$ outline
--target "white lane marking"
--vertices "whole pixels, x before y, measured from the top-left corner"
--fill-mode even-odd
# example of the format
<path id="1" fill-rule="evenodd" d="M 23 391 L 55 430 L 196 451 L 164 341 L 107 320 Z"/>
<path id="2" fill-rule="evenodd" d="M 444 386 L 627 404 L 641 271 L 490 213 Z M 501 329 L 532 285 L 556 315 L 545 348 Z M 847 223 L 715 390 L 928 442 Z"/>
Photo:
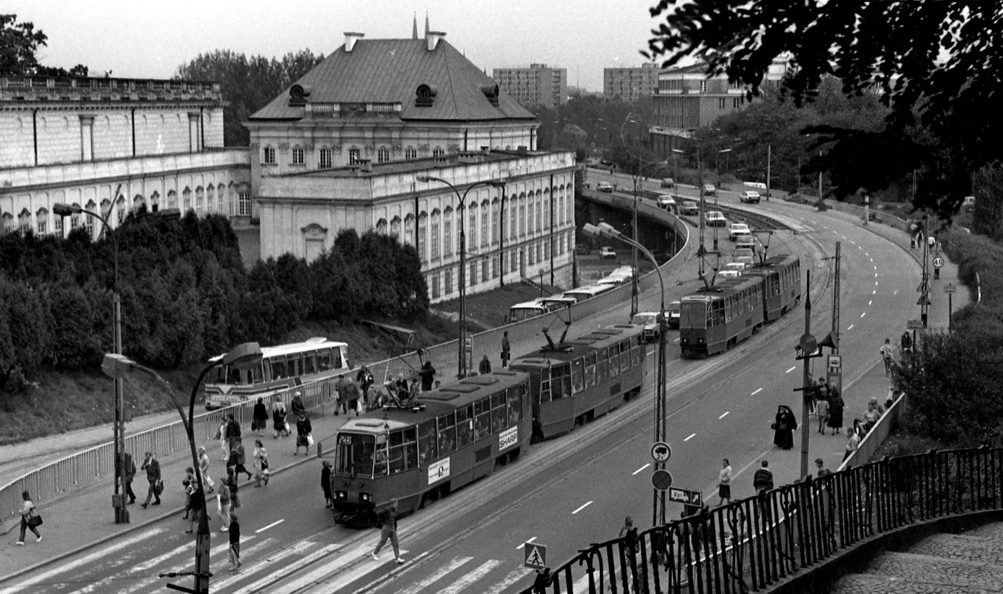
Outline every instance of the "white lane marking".
<path id="1" fill-rule="evenodd" d="M 98 551 L 46 572 L 38 573 L 17 585 L 2 590 L 3 594 L 11 594 L 22 590 L 29 586 L 43 582 L 52 581 L 53 577 L 89 564 L 113 552 L 130 547 L 163 532 L 164 528 L 157 528 L 143 533 L 119 543 L 103 547 Z"/>
<path id="2" fill-rule="evenodd" d="M 879 282 L 878 284 L 878 281 L 875 281 L 875 286 L 878 286 Z"/>
<path id="3" fill-rule="evenodd" d="M 726 411 L 718 417 L 719 420 L 724 418 L 725 417 L 730 414 L 730 411 Z"/>
<path id="4" fill-rule="evenodd" d="M 686 438 L 685 437 L 684 442 L 686 442 L 696 436 L 696 433 L 693 433 Z"/>
<path id="5" fill-rule="evenodd" d="M 269 588 L 269 594 L 290 594 L 306 587 L 321 583 L 332 585 L 328 591 L 337 591 L 372 571 L 374 566 L 380 562 L 372 561 L 369 555 L 374 549 L 378 541 L 378 535 L 374 535 L 371 539 L 366 539 L 367 544 L 363 544 L 339 556 L 330 562 L 324 563 L 315 569 L 282 584 L 281 588 L 275 587 Z M 339 568 L 353 568 L 352 571 L 338 575 L 334 582 L 325 581 Z M 428 554 L 426 552 L 408 562 L 414 562 Z M 402 556 L 406 551 L 401 550 Z"/>
<path id="6" fill-rule="evenodd" d="M 339 544 L 329 544 L 311 553 L 305 557 L 275 570 L 263 578 L 234 592 L 233 594 L 247 594 L 264 591 L 266 586 L 294 572 L 301 567 L 312 563 L 317 559 L 334 551 L 342 546 Z M 316 544 L 311 542 L 304 542 L 294 547 L 286 549 L 268 558 L 261 563 L 254 565 L 255 569 L 275 563 L 293 554 L 301 552 L 307 547 L 303 546 Z M 218 584 L 213 587 L 219 588 Z"/>
<path id="7" fill-rule="evenodd" d="M 632 473 L 632 476 L 639 474 L 650 466 L 650 463 L 647 463 Z"/>
<path id="8" fill-rule="evenodd" d="M 860 316 L 862 318 L 866 316 L 866 312 L 862 312 Z"/>
<path id="9" fill-rule="evenodd" d="M 284 519 L 279 520 L 261 528 L 255 531 L 255 534 L 258 534 L 268 529 L 278 525 L 284 522 Z"/>
<path id="10" fill-rule="evenodd" d="M 680 338 L 677 338 L 672 341 L 675 343 L 679 343 Z"/>
<path id="11" fill-rule="evenodd" d="M 169 552 L 153 558 L 134 566 L 129 569 L 129 573 L 144 572 L 177 555 L 187 552 L 191 550 L 191 543 L 186 543 Z"/>
<path id="12" fill-rule="evenodd" d="M 524 578 L 535 570 L 524 568 L 511 571 L 502 581 L 496 584 L 490 589 L 485 592 L 485 594 L 500 594 L 506 591 L 513 585 L 524 580 Z"/>
<path id="13" fill-rule="evenodd" d="M 119 590 L 119 594 L 129 594 L 147 589 L 163 581 L 157 574 L 133 585 L 129 588 L 124 590 Z M 210 559 L 215 558 L 220 560 L 216 562 L 221 565 L 219 572 L 225 571 L 222 566 L 228 564 L 227 555 L 225 554 L 229 548 L 228 541 L 215 547 L 210 550 Z M 179 572 L 185 570 L 193 570 L 194 566 L 194 560 L 183 564 L 177 564 L 161 570 L 157 573 Z M 242 544 L 255 539 L 255 536 L 248 536 Z"/>
<path id="14" fill-rule="evenodd" d="M 592 504 L 592 501 L 590 500 L 573 511 L 572 514 L 574 515 L 578 513 L 586 508 Z"/>
<path id="15" fill-rule="evenodd" d="M 847 331 L 852 330 L 854 326 L 854 324 L 851 324 L 847 329 Z"/>
<path id="16" fill-rule="evenodd" d="M 862 246 L 858 245 L 857 244 L 858 249 L 863 249 Z"/>
<path id="17" fill-rule="evenodd" d="M 853 240 L 849 240 L 852 245 L 857 245 L 855 241 Z"/>
<path id="18" fill-rule="evenodd" d="M 456 594 L 472 584 L 488 573 L 501 563 L 501 560 L 496 560 L 492 559 L 487 561 L 472 571 L 467 573 L 462 577 L 457 580 L 449 587 L 439 590 L 440 594 Z"/>
<path id="19" fill-rule="evenodd" d="M 518 546 L 517 545 L 516 550 L 520 550 L 524 548 L 525 544 L 530 543 L 532 543 L 537 537 L 535 536 L 527 540 Z"/>
<path id="20" fill-rule="evenodd" d="M 872 295 L 875 295 L 876 294 L 876 290 L 872 290 Z M 897 293 L 897 290 L 893 293 L 893 294 Z"/>
<path id="21" fill-rule="evenodd" d="M 757 394 L 762 391 L 762 388 L 760 387 L 751 393 L 750 396 L 753 396 Z"/>
<path id="22" fill-rule="evenodd" d="M 900 291 L 897 289 L 893 291 L 893 295 L 898 295 L 896 294 Z"/>
<path id="23" fill-rule="evenodd" d="M 875 266 L 877 265 L 873 266 L 873 268 L 876 272 L 877 270 L 877 266 Z"/>
<path id="24" fill-rule="evenodd" d="M 473 557 L 458 557 L 453 559 L 450 563 L 440 569 L 425 579 L 415 583 L 410 587 L 400 591 L 400 594 L 416 594 L 423 590 L 470 561 Z"/>
<path id="25" fill-rule="evenodd" d="M 848 239 L 846 237 L 846 236 L 841 234 L 841 238 L 844 240 Z"/>
<path id="26" fill-rule="evenodd" d="M 869 253 L 865 251 L 865 256 L 868 256 L 869 258 Z"/>
<path id="27" fill-rule="evenodd" d="M 869 306 L 872 305 L 872 300 L 869 300 L 868 304 Z"/>
<path id="28" fill-rule="evenodd" d="M 796 366 L 793 366 L 787 370 L 786 371 L 785 373 L 789 374 L 790 373 L 796 369 Z"/>
<path id="29" fill-rule="evenodd" d="M 343 592 L 350 585 L 373 571 L 372 559 L 360 563 L 344 564 L 345 555 L 333 562 L 326 563 L 322 567 L 329 575 L 325 578 L 320 578 L 312 582 L 300 583 L 298 587 L 291 590 L 284 586 L 277 594 L 286 594 L 303 591 L 313 593 Z M 406 557 L 410 551 L 401 548 L 401 556 L 406 558 L 408 566 L 419 566 L 432 555 L 430 551 L 425 551 L 410 558 Z M 372 592 L 385 581 L 385 576 L 377 572 L 378 577 L 364 586 L 355 589 L 354 592 Z M 402 572 L 398 571 L 390 574 L 394 578 Z M 375 539 L 369 550 L 375 545 Z M 364 555 L 368 556 L 368 551 L 364 551 Z M 387 559 L 383 564 L 390 564 Z M 316 569 L 314 575 L 320 572 Z M 302 582 L 301 578 L 296 582 Z M 268 594 L 274 594 L 270 590 Z"/>

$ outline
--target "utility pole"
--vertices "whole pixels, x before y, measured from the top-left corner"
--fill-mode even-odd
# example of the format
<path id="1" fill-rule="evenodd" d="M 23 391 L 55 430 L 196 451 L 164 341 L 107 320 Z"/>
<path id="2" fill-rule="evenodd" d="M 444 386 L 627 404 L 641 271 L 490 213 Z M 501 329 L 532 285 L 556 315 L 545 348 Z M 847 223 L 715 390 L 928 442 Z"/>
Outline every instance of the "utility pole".
<path id="1" fill-rule="evenodd" d="M 699 245 L 698 246 L 698 277 L 706 286 L 705 271 L 705 257 L 707 253 L 705 246 L 705 230 L 706 208 L 705 197 L 703 189 L 702 164 L 699 148 L 697 152 L 698 176 L 698 186 L 700 202 L 700 212 L 698 234 Z"/>
<path id="2" fill-rule="evenodd" d="M 929 214 L 924 219 L 923 253 L 922 272 L 920 291 L 921 295 L 918 303 L 921 307 L 921 318 L 922 326 L 924 330 L 928 328 L 928 308 L 930 304 L 929 293 L 929 275 L 928 271 L 929 241 Z"/>
<path id="3" fill-rule="evenodd" d="M 802 401 L 800 477 L 804 479 L 808 474 L 809 440 L 810 429 L 809 408 L 808 404 L 811 387 L 810 368 L 810 360 L 817 346 L 816 341 L 810 334 L 810 318 L 811 314 L 810 285 L 811 271 L 806 269 L 804 334 L 802 338 L 803 364 Z"/>
<path id="4" fill-rule="evenodd" d="M 766 175 L 766 199 L 768 202 L 770 197 L 771 177 L 771 145 L 768 144 L 767 172 Z"/>
<path id="5" fill-rule="evenodd" d="M 840 302 L 839 298 L 840 292 L 840 258 L 841 242 L 837 241 L 835 248 L 835 255 L 832 310 L 832 325 L 831 332 L 833 343 L 833 354 L 839 354 L 839 338 L 840 316 Z"/>
<path id="6" fill-rule="evenodd" d="M 638 262 L 638 251 L 636 246 L 638 242 L 638 185 L 640 182 L 641 166 L 640 150 L 638 150 L 638 161 L 637 170 L 634 176 L 633 201 L 633 232 L 632 237 L 633 241 L 632 250 L 632 279 L 631 302 L 631 320 L 638 311 L 639 303 L 639 290 L 638 283 L 639 279 Z"/>

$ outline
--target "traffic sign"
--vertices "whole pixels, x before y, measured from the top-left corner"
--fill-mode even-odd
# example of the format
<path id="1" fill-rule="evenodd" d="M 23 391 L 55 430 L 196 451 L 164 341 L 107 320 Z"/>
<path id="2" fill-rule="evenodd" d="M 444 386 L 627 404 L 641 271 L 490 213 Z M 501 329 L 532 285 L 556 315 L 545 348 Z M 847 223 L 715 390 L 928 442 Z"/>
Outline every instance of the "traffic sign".
<path id="1" fill-rule="evenodd" d="M 923 329 L 922 321 L 918 320 L 907 320 L 907 329 L 912 330 L 918 330 Z"/>
<path id="2" fill-rule="evenodd" d="M 664 442 L 660 441 L 653 444 L 650 451 L 652 459 L 657 463 L 663 463 L 668 461 L 672 454 L 670 446 Z"/>
<path id="3" fill-rule="evenodd" d="M 917 286 L 916 292 L 923 293 L 927 292 L 928 291 L 927 282 L 928 281 L 924 280 Z"/>
<path id="4" fill-rule="evenodd" d="M 663 469 L 658 469 L 653 472 L 651 481 L 654 488 L 660 491 L 668 490 L 672 483 L 672 477 L 670 473 Z"/>
<path id="5" fill-rule="evenodd" d="M 955 293 L 956 291 L 956 286 L 950 283 L 944 287 L 944 292 L 947 293 Z"/>
<path id="6" fill-rule="evenodd" d="M 546 557 L 547 555 L 547 547 L 543 544 L 526 542 L 524 548 L 524 567 L 536 569 L 543 569 L 547 567 Z"/>
<path id="7" fill-rule="evenodd" d="M 677 488 L 671 488 L 669 491 L 669 500 L 671 501 L 683 503 L 689 505 L 698 506 L 702 505 L 702 496 L 699 491 Z"/>
<path id="8" fill-rule="evenodd" d="M 928 306 L 932 303 L 928 295 L 924 293 L 925 294 L 921 295 L 916 304 L 921 306 L 925 305 Z"/>
<path id="9" fill-rule="evenodd" d="M 934 267 L 939 269 L 940 268 L 944 266 L 945 262 L 944 258 L 940 256 L 937 256 L 933 258 L 932 262 Z"/>

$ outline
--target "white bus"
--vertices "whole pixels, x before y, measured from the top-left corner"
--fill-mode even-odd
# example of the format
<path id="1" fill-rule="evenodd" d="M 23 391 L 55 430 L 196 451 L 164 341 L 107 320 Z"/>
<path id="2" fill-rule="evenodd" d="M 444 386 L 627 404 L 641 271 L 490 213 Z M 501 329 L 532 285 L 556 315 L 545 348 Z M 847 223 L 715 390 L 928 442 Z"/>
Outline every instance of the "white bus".
<path id="1" fill-rule="evenodd" d="M 511 306 L 508 321 L 511 322 L 518 322 L 541 315 L 548 313 L 552 309 L 539 298 L 532 301 L 520 303 Z"/>
<path id="2" fill-rule="evenodd" d="M 268 397 L 279 391 L 325 379 L 349 372 L 348 345 L 343 342 L 332 341 L 322 337 L 314 337 L 303 342 L 262 348 L 262 359 L 259 365 L 248 369 L 238 369 L 218 364 L 210 371 L 205 384 L 205 407 L 209 410 L 253 400 L 259 397 Z M 210 362 L 220 361 L 224 355 L 211 358 Z"/>
<path id="3" fill-rule="evenodd" d="M 606 292 L 614 289 L 615 286 L 607 284 L 597 284 L 577 288 L 567 291 L 562 294 L 565 297 L 575 298 L 576 302 L 580 302 L 594 297 Z"/>

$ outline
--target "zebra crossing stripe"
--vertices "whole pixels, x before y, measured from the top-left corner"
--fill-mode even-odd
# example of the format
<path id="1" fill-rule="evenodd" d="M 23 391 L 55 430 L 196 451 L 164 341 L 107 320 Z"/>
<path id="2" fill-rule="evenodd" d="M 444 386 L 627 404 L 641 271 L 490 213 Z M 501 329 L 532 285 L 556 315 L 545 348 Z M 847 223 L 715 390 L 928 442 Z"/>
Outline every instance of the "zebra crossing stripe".
<path id="1" fill-rule="evenodd" d="M 416 594 L 425 588 L 433 584 L 452 572 L 458 569 L 473 559 L 472 557 L 457 557 L 452 559 L 449 563 L 441 567 L 431 575 L 424 579 L 399 592 L 398 594 Z"/>
<path id="2" fill-rule="evenodd" d="M 479 580 L 501 563 L 501 561 L 492 559 L 484 563 L 475 569 L 455 581 L 452 585 L 447 588 L 439 590 L 440 594 L 457 594 L 475 582 Z"/>
<path id="3" fill-rule="evenodd" d="M 340 548 L 339 544 L 331 544 L 323 547 L 311 553 L 305 557 L 290 564 L 277 571 L 270 573 L 265 577 L 249 585 L 237 590 L 232 594 L 249 594 L 253 592 L 262 592 L 266 586 L 279 580 L 303 567 L 311 564 L 320 558 Z M 277 561 L 278 557 L 268 560 L 271 562 Z M 290 553 L 295 552 L 295 549 L 289 549 Z"/>
<path id="4" fill-rule="evenodd" d="M 140 590 L 144 590 L 164 579 L 158 576 L 154 576 L 139 582 L 128 588 L 119 590 L 117 594 L 131 594 Z M 215 547 L 210 550 L 210 559 L 220 556 L 230 548 L 228 542 Z M 192 567 L 194 563 L 193 559 L 191 563 L 178 564 L 161 571 L 163 572 L 178 572 Z M 257 537 L 251 536 L 243 540 L 245 544 L 253 540 Z M 186 550 L 191 551 L 193 545 L 189 544 Z"/>
<path id="5" fill-rule="evenodd" d="M 191 543 L 186 543 L 169 552 L 153 558 L 129 568 L 129 573 L 134 573 L 145 572 L 153 568 L 175 556 L 191 551 Z"/>
<path id="6" fill-rule="evenodd" d="M 491 587 L 485 594 L 500 594 L 508 589 L 513 585 L 521 581 L 533 572 L 533 570 L 526 568 L 520 568 L 510 572 L 504 579 Z"/>
<path id="7" fill-rule="evenodd" d="M 293 581 L 287 583 L 268 594 L 290 594 L 315 584 L 326 578 L 339 567 L 353 567 L 360 559 L 363 563 L 358 569 L 362 575 L 372 570 L 366 562 L 369 554 L 375 547 L 379 537 L 375 536 L 366 540 L 368 544 L 359 544 L 354 550 L 350 551 L 306 574 Z M 338 587 L 324 591 L 339 591 Z M 347 583 L 343 578 L 337 581 Z M 407 551 L 402 550 L 404 555 Z"/>

